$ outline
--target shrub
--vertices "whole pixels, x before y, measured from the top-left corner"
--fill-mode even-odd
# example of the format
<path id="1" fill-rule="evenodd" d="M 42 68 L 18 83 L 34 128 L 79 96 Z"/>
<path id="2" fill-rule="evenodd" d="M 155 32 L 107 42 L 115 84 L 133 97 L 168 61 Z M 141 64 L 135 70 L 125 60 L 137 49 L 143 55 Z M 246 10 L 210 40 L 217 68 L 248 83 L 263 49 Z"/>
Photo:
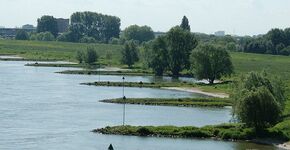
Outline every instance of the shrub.
<path id="1" fill-rule="evenodd" d="M 148 128 L 144 127 L 142 127 L 138 129 L 137 132 L 140 136 L 147 136 L 153 133 L 154 132 L 151 132 Z"/>

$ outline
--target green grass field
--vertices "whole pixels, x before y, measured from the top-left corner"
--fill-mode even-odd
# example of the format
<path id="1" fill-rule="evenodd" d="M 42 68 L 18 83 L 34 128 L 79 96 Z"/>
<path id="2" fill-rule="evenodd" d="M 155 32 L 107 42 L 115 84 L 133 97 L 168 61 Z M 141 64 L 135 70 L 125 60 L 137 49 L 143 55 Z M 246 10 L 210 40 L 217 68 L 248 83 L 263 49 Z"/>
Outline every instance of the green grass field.
<path id="1" fill-rule="evenodd" d="M 56 60 L 75 61 L 75 55 L 76 51 L 81 50 L 85 50 L 89 45 L 93 45 L 100 56 L 102 62 L 105 58 L 107 53 L 111 53 L 112 55 L 112 64 L 119 64 L 121 46 L 120 45 L 98 44 L 85 44 L 79 43 L 57 42 L 49 42 L 31 41 L 27 41 L 5 40 L 0 40 L 0 55 L 3 54 L 15 54 L 23 57 L 28 59 L 49 60 Z"/>

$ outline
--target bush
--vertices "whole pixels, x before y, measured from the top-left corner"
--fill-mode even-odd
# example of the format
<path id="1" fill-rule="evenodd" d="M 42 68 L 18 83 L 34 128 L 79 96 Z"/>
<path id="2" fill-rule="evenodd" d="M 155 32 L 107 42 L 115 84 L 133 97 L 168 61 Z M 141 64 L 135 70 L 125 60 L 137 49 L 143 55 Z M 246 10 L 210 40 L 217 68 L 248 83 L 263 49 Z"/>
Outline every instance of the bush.
<path id="1" fill-rule="evenodd" d="M 55 39 L 54 35 L 49 32 L 42 32 L 40 33 L 33 34 L 30 36 L 30 40 L 45 41 L 55 41 Z"/>
<path id="2" fill-rule="evenodd" d="M 138 129 L 137 132 L 140 136 L 147 136 L 152 134 L 154 132 L 151 132 L 148 128 L 144 127 L 142 127 Z"/>
<path id="3" fill-rule="evenodd" d="M 80 43 L 96 43 L 96 42 L 95 38 L 86 36 L 84 36 L 84 37 L 80 39 Z"/>
<path id="4" fill-rule="evenodd" d="M 76 57 L 75 55 L 76 59 L 77 60 L 80 62 L 78 63 L 82 63 L 84 59 L 85 53 L 84 55 L 84 51 L 78 50 L 76 53 Z"/>
<path id="5" fill-rule="evenodd" d="M 98 55 L 94 48 L 92 47 L 88 47 L 85 53 L 84 58 L 84 62 L 88 64 L 92 64 L 98 60 Z"/>
<path id="6" fill-rule="evenodd" d="M 18 30 L 15 37 L 16 40 L 29 40 L 29 36 L 27 32 L 23 30 Z"/>
<path id="7" fill-rule="evenodd" d="M 233 110 L 238 119 L 249 126 L 259 130 L 273 125 L 278 122 L 281 118 L 285 100 L 284 93 L 284 89 L 282 84 L 278 81 L 279 79 L 272 80 L 268 77 L 266 73 L 256 73 L 252 72 L 247 75 L 241 78 L 241 80 L 236 83 L 232 97 L 234 99 L 234 103 Z"/>

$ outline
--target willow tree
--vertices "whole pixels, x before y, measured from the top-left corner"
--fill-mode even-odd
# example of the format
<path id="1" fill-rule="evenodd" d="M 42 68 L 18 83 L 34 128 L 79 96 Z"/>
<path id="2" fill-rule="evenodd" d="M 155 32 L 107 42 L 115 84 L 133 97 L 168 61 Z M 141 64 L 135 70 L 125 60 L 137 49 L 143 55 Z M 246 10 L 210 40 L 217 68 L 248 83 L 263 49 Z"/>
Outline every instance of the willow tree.
<path id="1" fill-rule="evenodd" d="M 280 79 L 275 77 L 275 81 L 271 78 L 264 72 L 260 73 L 252 72 L 245 75 L 241 76 L 239 80 L 235 82 L 234 87 L 233 93 L 230 97 L 234 100 L 233 109 L 233 114 L 242 122 L 251 127 L 253 127 L 258 131 L 263 128 L 272 126 L 276 123 L 281 119 L 285 104 L 284 105 L 285 99 L 284 93 L 285 91 L 284 86 Z"/>

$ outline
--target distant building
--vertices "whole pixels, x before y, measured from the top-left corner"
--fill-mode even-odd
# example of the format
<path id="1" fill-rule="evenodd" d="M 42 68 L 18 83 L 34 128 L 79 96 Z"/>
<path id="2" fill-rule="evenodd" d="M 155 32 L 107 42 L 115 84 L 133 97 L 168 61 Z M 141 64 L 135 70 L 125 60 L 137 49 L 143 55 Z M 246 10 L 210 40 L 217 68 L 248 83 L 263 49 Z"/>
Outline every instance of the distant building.
<path id="1" fill-rule="evenodd" d="M 57 21 L 58 31 L 59 33 L 63 33 L 67 31 L 69 27 L 69 19 L 58 18 L 56 19 Z"/>
<path id="2" fill-rule="evenodd" d="M 35 29 L 28 29 L 14 28 L 0 28 L 0 36 L 4 38 L 13 38 L 15 37 L 18 30 L 23 30 L 27 32 L 35 32 Z"/>
<path id="3" fill-rule="evenodd" d="M 218 31 L 213 34 L 216 36 L 225 36 L 225 31 Z"/>
<path id="4" fill-rule="evenodd" d="M 37 28 L 32 25 L 28 24 L 25 25 L 24 26 L 23 24 L 22 29 L 31 29 L 32 30 Z"/>

